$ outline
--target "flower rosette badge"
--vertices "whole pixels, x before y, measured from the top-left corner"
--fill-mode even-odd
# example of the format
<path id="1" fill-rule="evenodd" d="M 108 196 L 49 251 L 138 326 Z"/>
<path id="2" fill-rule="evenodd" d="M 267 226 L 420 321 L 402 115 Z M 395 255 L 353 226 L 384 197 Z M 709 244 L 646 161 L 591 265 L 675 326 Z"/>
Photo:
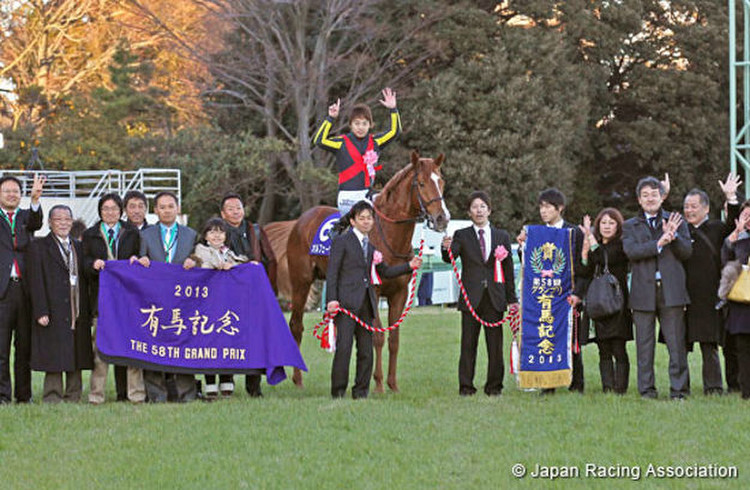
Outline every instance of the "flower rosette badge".
<path id="1" fill-rule="evenodd" d="M 365 165 L 370 179 L 374 180 L 377 168 L 376 168 L 379 158 L 378 154 L 373 150 L 367 150 L 363 156 L 363 161 Z"/>
<path id="2" fill-rule="evenodd" d="M 494 278 L 495 282 L 500 283 L 505 283 L 505 278 L 504 273 L 502 269 L 502 261 L 508 256 L 509 252 L 503 245 L 498 245 L 494 251 L 495 262 L 494 273 Z"/>

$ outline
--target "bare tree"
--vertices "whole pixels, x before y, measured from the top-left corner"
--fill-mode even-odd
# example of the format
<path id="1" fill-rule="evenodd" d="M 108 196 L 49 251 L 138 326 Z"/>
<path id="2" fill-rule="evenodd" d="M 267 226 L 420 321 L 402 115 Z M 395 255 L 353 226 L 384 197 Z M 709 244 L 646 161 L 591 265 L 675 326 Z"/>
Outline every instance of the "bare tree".
<path id="1" fill-rule="evenodd" d="M 217 51 L 217 45 L 197 45 L 160 17 L 146 8 L 141 0 L 131 0 L 131 4 L 148 13 L 156 25 L 165 30 L 186 54 L 200 60 L 208 66 L 217 82 L 203 93 L 215 104 L 247 108 L 262 117 L 266 135 L 292 143 L 294 150 L 281 155 L 267 174 L 275 175 L 275 165 L 281 165 L 290 178 L 303 209 L 319 203 L 322 197 L 321 189 L 310 176 L 326 164 L 313 157 L 312 126 L 324 114 L 329 100 L 340 96 L 345 103 L 364 99 L 375 94 L 385 85 L 399 86 L 433 53 L 423 47 L 415 49 L 415 37 L 435 20 L 429 15 L 418 15 L 400 22 L 398 27 L 383 21 L 383 1 L 373 0 L 192 0 L 216 18 L 216 37 L 221 37 L 226 45 Z M 268 219 L 273 207 L 274 190 L 272 185 L 261 206 L 261 221 Z"/>

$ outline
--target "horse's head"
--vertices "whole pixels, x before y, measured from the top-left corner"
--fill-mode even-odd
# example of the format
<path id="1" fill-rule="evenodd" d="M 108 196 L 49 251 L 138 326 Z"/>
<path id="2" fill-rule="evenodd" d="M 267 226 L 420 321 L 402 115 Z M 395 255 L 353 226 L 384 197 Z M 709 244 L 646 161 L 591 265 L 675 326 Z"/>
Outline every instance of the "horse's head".
<path id="1" fill-rule="evenodd" d="M 441 171 L 441 166 L 444 160 L 444 155 L 440 154 L 437 158 L 421 158 L 417 152 L 413 151 L 411 155 L 411 163 L 415 171 L 413 182 L 414 191 L 412 196 L 414 205 L 420 210 L 420 215 L 425 219 L 429 228 L 439 232 L 445 231 L 451 217 L 443 198 L 444 181 Z"/>

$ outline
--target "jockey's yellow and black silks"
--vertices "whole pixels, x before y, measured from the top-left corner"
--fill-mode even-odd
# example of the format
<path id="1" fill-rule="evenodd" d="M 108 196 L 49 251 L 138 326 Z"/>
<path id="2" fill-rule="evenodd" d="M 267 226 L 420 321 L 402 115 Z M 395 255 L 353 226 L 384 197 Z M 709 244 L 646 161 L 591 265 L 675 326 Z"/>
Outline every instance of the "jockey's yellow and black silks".
<path id="1" fill-rule="evenodd" d="M 392 109 L 390 113 L 390 126 L 387 131 L 373 135 L 368 134 L 365 138 L 359 139 L 351 133 L 339 136 L 329 136 L 333 123 L 333 119 L 327 116 L 315 134 L 314 144 L 335 154 L 337 170 L 339 174 L 339 190 L 360 190 L 369 188 L 372 184 L 366 170 L 362 169 L 357 162 L 365 154 L 372 138 L 371 149 L 379 154 L 381 149 L 396 138 L 401 133 L 401 125 L 400 116 L 397 109 Z M 352 151 L 359 152 L 359 158 L 353 157 Z M 347 146 L 345 138 L 348 138 L 351 144 Z"/>

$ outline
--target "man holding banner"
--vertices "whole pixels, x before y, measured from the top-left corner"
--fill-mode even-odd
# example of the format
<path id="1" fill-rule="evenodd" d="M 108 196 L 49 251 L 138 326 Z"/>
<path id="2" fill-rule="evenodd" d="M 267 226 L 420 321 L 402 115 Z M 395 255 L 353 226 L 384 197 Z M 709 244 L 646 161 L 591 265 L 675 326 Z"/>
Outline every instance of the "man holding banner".
<path id="1" fill-rule="evenodd" d="M 573 288 L 573 266 L 574 230 L 570 228 L 560 228 L 536 225 L 526 227 L 524 260 L 522 271 L 522 334 L 521 338 L 519 384 L 520 388 L 533 388 L 552 389 L 570 384 L 573 377 L 573 360 L 572 343 L 574 306 L 568 301 Z"/>
<path id="2" fill-rule="evenodd" d="M 233 253 L 240 255 L 244 255 L 251 261 L 256 261 L 263 264 L 275 294 L 277 290 L 277 261 L 269 240 L 266 234 L 259 225 L 248 222 L 245 217 L 244 204 L 239 194 L 229 193 L 222 198 L 220 207 L 221 217 L 228 223 L 227 243 Z M 262 397 L 261 384 L 261 375 L 247 375 L 245 380 L 246 390 L 251 397 Z"/>
<path id="3" fill-rule="evenodd" d="M 189 257 L 193 250 L 198 234 L 191 228 L 178 224 L 176 220 L 180 210 L 176 195 L 166 191 L 155 195 L 155 211 L 159 220 L 157 225 L 146 229 L 141 233 L 140 256 L 139 262 L 148 268 L 151 261 L 164 262 L 174 264 L 181 264 L 188 270 L 197 264 Z M 144 370 L 144 381 L 149 402 L 166 402 L 168 397 L 167 385 L 166 380 L 168 375 L 163 372 Z M 197 392 L 194 376 L 187 374 L 174 374 L 178 402 L 194 401 Z"/>
<path id="4" fill-rule="evenodd" d="M 478 340 L 482 325 L 471 313 L 472 308 L 483 321 L 493 323 L 501 320 L 508 304 L 513 309 L 518 307 L 516 295 L 510 237 L 506 231 L 491 226 L 489 219 L 491 208 L 489 196 L 484 191 L 476 191 L 469 196 L 467 210 L 473 225 L 455 232 L 455 237 L 445 236 L 442 242 L 442 257 L 445 262 L 450 262 L 449 249 L 455 258 L 461 257 L 461 280 L 467 293 L 469 304 L 461 296 L 458 308 L 462 313 L 461 328 L 461 346 L 459 362 L 459 395 L 470 396 L 476 393 L 474 379 Z M 502 393 L 504 372 L 502 327 L 485 327 L 485 337 L 488 355 L 487 377 L 484 389 L 486 396 L 497 396 Z"/>
<path id="5" fill-rule="evenodd" d="M 569 272 L 560 278 L 564 287 L 559 293 L 567 302 L 571 308 L 563 312 L 566 317 L 570 314 L 568 330 L 565 334 L 569 339 L 572 370 L 569 390 L 584 393 L 584 376 L 582 356 L 582 346 L 587 338 L 587 332 L 581 328 L 582 302 L 588 284 L 576 272 L 581 270 L 581 251 L 583 243 L 583 235 L 577 226 L 564 220 L 563 215 L 566 201 L 564 194 L 556 188 L 550 188 L 541 192 L 538 197 L 539 210 L 542 221 L 546 227 L 566 231 L 553 240 L 563 240 L 559 237 L 570 235 L 570 251 L 566 248 L 557 248 L 565 259 Z M 540 267 L 540 263 L 533 264 L 529 263 L 532 251 L 526 244 L 528 226 L 526 227 L 516 239 L 526 252 L 523 257 L 524 279 L 523 304 L 524 312 L 528 312 L 527 308 L 531 299 L 527 299 L 525 285 L 530 281 L 538 280 L 542 282 L 536 285 L 543 288 L 544 282 L 535 267 Z M 541 386 L 526 386 L 543 388 L 542 395 L 554 394 L 554 386 Z M 523 316 L 523 326 L 527 327 L 528 315 Z M 529 333 L 527 328 L 522 337 L 526 337 Z M 549 234 L 538 231 L 543 237 Z M 545 279 L 550 279 L 547 270 Z M 550 376 L 545 376 L 548 385 Z M 522 360 L 521 369 L 525 368 Z M 544 302 L 545 310 L 548 305 Z M 549 257 L 545 254 L 545 260 Z"/>

